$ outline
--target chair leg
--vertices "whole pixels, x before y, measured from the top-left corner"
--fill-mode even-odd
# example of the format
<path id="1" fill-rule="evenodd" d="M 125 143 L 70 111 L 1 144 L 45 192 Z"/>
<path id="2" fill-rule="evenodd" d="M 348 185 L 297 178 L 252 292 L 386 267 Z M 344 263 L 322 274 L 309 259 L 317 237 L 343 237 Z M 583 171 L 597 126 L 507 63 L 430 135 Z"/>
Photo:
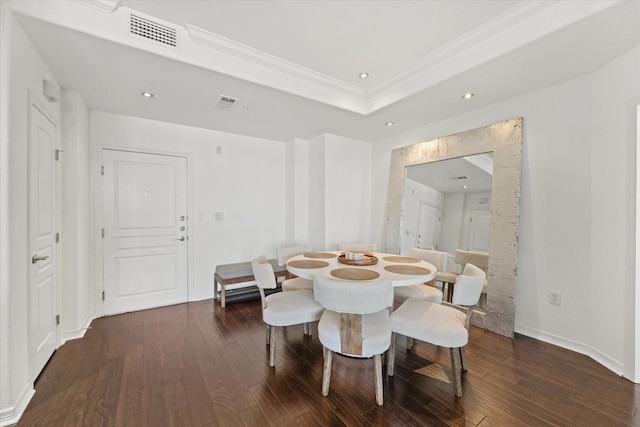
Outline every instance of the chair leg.
<path id="1" fill-rule="evenodd" d="M 274 326 L 271 327 L 270 357 L 270 366 L 273 367 L 275 366 L 276 346 L 277 328 Z"/>
<path id="2" fill-rule="evenodd" d="M 466 352 L 466 346 L 459 348 L 461 365 L 461 370 L 463 371 L 467 371 Z"/>
<path id="3" fill-rule="evenodd" d="M 304 323 L 303 326 L 303 333 L 305 336 L 308 335 L 309 325 L 308 323 Z"/>
<path id="4" fill-rule="evenodd" d="M 393 376 L 394 374 L 395 355 L 396 345 L 396 333 L 392 333 L 390 347 L 388 351 L 387 374 L 389 376 Z"/>
<path id="5" fill-rule="evenodd" d="M 269 345 L 271 341 L 271 325 L 266 324 L 266 344 Z"/>
<path id="6" fill-rule="evenodd" d="M 450 348 L 451 362 L 451 367 L 454 385 L 455 391 L 457 397 L 462 397 L 461 373 L 458 348 Z"/>
<path id="7" fill-rule="evenodd" d="M 414 338 L 411 337 L 407 337 L 407 349 L 413 350 L 414 344 Z"/>
<path id="8" fill-rule="evenodd" d="M 381 353 L 374 356 L 375 373 L 376 395 L 376 401 L 378 405 L 383 405 L 383 395 L 382 372 L 382 368 Z"/>
<path id="9" fill-rule="evenodd" d="M 332 360 L 333 353 L 330 349 L 326 349 L 326 353 L 324 361 L 323 375 L 322 390 L 322 395 L 327 396 L 329 392 L 330 378 L 331 378 Z"/>

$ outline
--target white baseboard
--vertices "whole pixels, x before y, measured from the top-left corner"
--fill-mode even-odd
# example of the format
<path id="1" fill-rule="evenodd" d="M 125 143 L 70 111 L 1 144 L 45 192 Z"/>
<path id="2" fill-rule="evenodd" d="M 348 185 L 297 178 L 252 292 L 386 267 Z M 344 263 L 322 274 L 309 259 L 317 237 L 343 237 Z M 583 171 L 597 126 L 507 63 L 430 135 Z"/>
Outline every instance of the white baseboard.
<path id="1" fill-rule="evenodd" d="M 602 365 L 613 372 L 617 375 L 622 376 L 624 372 L 624 365 L 598 350 L 590 346 L 550 334 L 519 325 L 515 325 L 514 332 L 545 342 L 585 355 Z"/>
<path id="2" fill-rule="evenodd" d="M 32 385 L 33 384 L 28 384 L 25 388 L 16 402 L 15 406 L 7 408 L 0 410 L 0 427 L 10 426 L 17 423 L 24 412 L 28 404 L 34 395 L 35 394 L 35 390 Z"/>
<path id="3" fill-rule="evenodd" d="M 59 345 L 63 345 L 66 341 L 76 339 L 82 338 L 85 334 L 95 316 L 95 312 L 91 312 L 93 313 L 88 314 L 80 328 L 75 330 L 63 332 L 61 339 L 62 341 Z"/>

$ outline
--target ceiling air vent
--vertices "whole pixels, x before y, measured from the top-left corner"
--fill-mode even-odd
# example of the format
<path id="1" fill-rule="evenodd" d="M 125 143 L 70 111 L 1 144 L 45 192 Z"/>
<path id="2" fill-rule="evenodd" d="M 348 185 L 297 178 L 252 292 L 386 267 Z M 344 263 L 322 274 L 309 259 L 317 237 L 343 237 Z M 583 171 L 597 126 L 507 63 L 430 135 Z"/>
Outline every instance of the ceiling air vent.
<path id="1" fill-rule="evenodd" d="M 238 100 L 239 99 L 224 95 L 220 95 L 220 97 L 218 101 L 217 108 L 226 111 L 231 111 L 238 101 Z"/>
<path id="2" fill-rule="evenodd" d="M 130 14 L 130 33 L 162 44 L 167 46 L 176 47 L 177 45 L 177 31 L 174 29 L 169 27 L 152 21 L 133 14 Z"/>

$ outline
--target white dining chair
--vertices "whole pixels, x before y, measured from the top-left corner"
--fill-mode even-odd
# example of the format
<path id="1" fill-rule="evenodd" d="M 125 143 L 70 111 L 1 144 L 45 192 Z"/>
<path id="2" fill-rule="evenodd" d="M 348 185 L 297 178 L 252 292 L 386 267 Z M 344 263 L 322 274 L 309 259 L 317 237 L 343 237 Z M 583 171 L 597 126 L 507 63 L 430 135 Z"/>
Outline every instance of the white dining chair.
<path id="1" fill-rule="evenodd" d="M 389 309 L 393 302 L 393 289 L 389 279 L 379 279 L 371 281 L 348 281 L 337 280 L 327 277 L 317 276 L 314 280 L 314 294 L 316 299 L 325 309 L 318 325 L 318 335 L 324 351 L 324 362 L 322 392 L 323 396 L 328 396 L 334 353 L 361 358 L 374 358 L 376 401 L 379 405 L 383 405 L 382 372 L 382 355 L 389 347 L 391 339 L 391 331 L 389 319 Z"/>
<path id="2" fill-rule="evenodd" d="M 360 252 L 373 252 L 377 251 L 377 244 L 373 243 L 363 244 L 349 244 L 341 243 L 337 245 L 337 251 Z"/>
<path id="3" fill-rule="evenodd" d="M 455 263 L 459 265 L 463 268 L 466 264 L 470 263 L 483 270 L 488 275 L 489 254 L 485 252 L 468 251 L 460 249 L 455 249 Z M 454 272 L 450 272 L 445 269 L 438 271 L 435 280 L 442 283 L 442 289 L 444 293 L 446 287 L 446 301 L 451 301 L 452 296 L 458 274 Z M 486 280 L 482 292 L 486 298 L 487 285 Z"/>
<path id="4" fill-rule="evenodd" d="M 277 285 L 272 265 L 268 261 L 266 256 L 262 255 L 252 261 L 251 266 L 261 296 L 263 320 L 267 325 L 267 343 L 270 347 L 270 366 L 275 367 L 277 327 L 304 324 L 304 335 L 311 335 L 311 323 L 319 320 L 324 310 L 322 306 L 316 302 L 312 290 L 294 290 L 286 292 L 278 292 L 265 296 L 264 289 L 275 289 Z"/>
<path id="5" fill-rule="evenodd" d="M 419 284 L 408 286 L 398 286 L 394 288 L 394 303 L 400 304 L 409 298 L 418 298 L 434 302 L 439 304 L 443 299 L 443 292 L 439 289 L 435 288 L 431 283 L 427 284 Z M 446 269 L 448 255 L 446 252 L 442 252 L 417 248 L 411 248 L 408 256 L 426 261 L 434 265 L 438 271 Z"/>
<path id="6" fill-rule="evenodd" d="M 413 339 L 419 340 L 450 349 L 451 363 L 451 369 L 456 397 L 462 397 L 461 372 L 466 370 L 465 346 L 468 342 L 471 317 L 473 312 L 471 307 L 477 304 L 480 297 L 486 276 L 483 270 L 471 264 L 467 264 L 464 268 L 463 273 L 457 279 L 453 296 L 452 303 L 437 304 L 426 300 L 410 298 L 391 314 L 391 323 L 392 335 L 388 361 L 388 376 L 393 376 L 394 372 L 396 338 L 398 334 L 411 338 L 408 345 L 409 349 L 413 347 Z"/>
<path id="7" fill-rule="evenodd" d="M 307 244 L 308 245 L 300 245 L 283 247 L 277 248 L 277 259 L 279 265 L 285 266 L 288 259 L 294 256 L 310 252 L 312 251 L 311 246 Z M 281 285 L 283 291 L 300 290 L 304 289 L 309 290 L 313 290 L 313 281 L 305 278 L 292 276 L 284 280 Z"/>

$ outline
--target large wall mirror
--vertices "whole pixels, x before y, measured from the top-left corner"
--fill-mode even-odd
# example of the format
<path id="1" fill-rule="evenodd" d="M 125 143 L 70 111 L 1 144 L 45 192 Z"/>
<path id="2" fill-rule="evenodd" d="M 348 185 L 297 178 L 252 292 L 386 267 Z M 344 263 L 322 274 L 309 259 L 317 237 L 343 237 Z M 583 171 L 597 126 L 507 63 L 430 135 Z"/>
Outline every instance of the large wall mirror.
<path id="1" fill-rule="evenodd" d="M 473 321 L 475 325 L 513 338 L 515 311 L 515 284 L 517 260 L 522 133 L 522 118 L 518 118 L 392 150 L 386 225 L 386 252 L 404 254 L 413 246 L 432 246 L 452 254 L 458 249 L 488 252 L 489 258 L 487 290 L 483 308 L 474 314 Z M 448 213 L 452 216 L 443 219 L 434 231 L 432 217 Z"/>

